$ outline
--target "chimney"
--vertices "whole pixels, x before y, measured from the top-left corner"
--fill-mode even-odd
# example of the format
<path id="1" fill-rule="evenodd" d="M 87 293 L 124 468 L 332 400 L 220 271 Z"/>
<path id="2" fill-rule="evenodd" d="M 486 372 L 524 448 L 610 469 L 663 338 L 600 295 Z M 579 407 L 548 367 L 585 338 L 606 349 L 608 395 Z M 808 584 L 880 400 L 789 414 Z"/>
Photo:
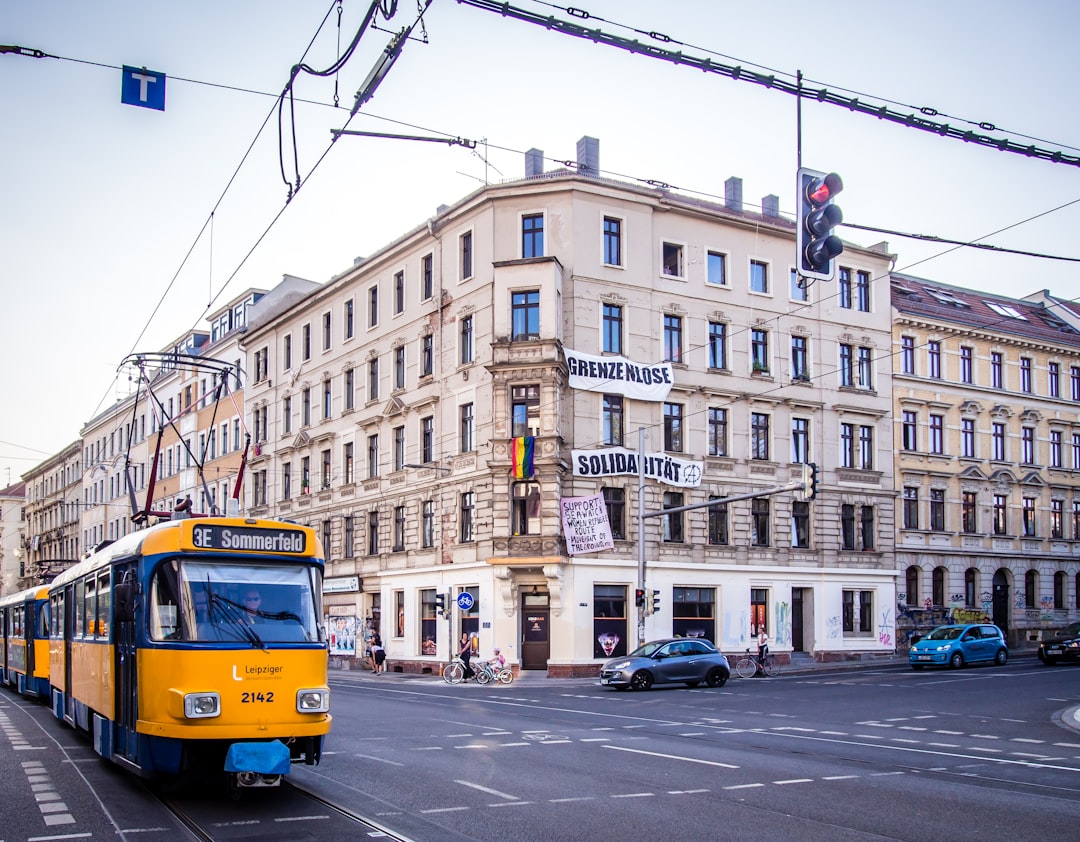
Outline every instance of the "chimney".
<path id="1" fill-rule="evenodd" d="M 779 218 L 779 196 L 771 194 L 762 198 L 761 205 L 763 216 Z"/>
<path id="2" fill-rule="evenodd" d="M 725 181 L 725 206 L 730 210 L 737 212 L 742 212 L 743 208 L 742 187 L 742 179 L 738 177 L 733 176 Z"/>
<path id="3" fill-rule="evenodd" d="M 583 136 L 577 143 L 577 153 L 578 173 L 585 176 L 598 177 L 599 171 L 599 139 L 587 136 Z"/>
<path id="4" fill-rule="evenodd" d="M 532 148 L 525 152 L 525 177 L 530 178 L 543 175 L 543 151 L 536 148 Z"/>

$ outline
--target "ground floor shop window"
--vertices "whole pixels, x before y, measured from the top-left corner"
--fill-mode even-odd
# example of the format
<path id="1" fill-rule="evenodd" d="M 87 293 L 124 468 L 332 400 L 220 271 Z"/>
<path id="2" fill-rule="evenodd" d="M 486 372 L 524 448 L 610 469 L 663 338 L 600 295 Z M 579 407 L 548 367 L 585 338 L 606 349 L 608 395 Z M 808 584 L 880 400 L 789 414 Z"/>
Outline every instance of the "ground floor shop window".
<path id="1" fill-rule="evenodd" d="M 437 655 L 437 626 L 438 620 L 436 606 L 436 589 L 425 589 L 420 592 L 421 640 L 421 655 Z"/>
<path id="2" fill-rule="evenodd" d="M 467 593 L 472 597 L 471 606 L 468 610 L 460 609 L 461 625 L 461 633 L 469 634 L 470 638 L 477 638 L 479 631 L 479 589 L 476 585 L 460 589 L 459 593 Z"/>
<path id="3" fill-rule="evenodd" d="M 673 614 L 672 627 L 673 635 L 679 637 L 704 638 L 710 641 L 715 641 L 715 590 L 710 588 L 674 587 L 673 592 Z"/>
<path id="4" fill-rule="evenodd" d="M 866 591 L 843 590 L 843 633 L 848 634 L 870 634 L 873 629 L 873 591 Z"/>
<path id="5" fill-rule="evenodd" d="M 755 588 L 751 590 L 751 635 L 756 637 L 762 630 L 767 630 L 767 613 L 768 593 L 767 589 Z"/>
<path id="6" fill-rule="evenodd" d="M 593 658 L 610 658 L 627 654 L 627 618 L 626 614 L 627 596 L 627 587 L 620 585 L 594 585 Z"/>

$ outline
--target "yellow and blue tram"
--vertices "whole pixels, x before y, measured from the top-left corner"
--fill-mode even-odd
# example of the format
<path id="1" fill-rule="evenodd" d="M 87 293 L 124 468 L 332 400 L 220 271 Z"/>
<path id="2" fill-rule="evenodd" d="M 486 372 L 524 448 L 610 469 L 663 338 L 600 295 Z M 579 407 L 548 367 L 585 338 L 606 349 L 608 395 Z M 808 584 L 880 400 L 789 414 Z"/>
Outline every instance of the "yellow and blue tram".
<path id="1" fill-rule="evenodd" d="M 48 590 L 46 586 L 39 586 L 0 598 L 0 682 L 11 687 L 24 696 L 49 699 L 49 637 Z"/>
<path id="2" fill-rule="evenodd" d="M 266 520 L 216 517 L 168 521 L 120 538 L 58 576 L 49 587 L 49 664 L 52 710 L 57 717 L 90 734 L 97 753 L 146 777 L 170 777 L 224 770 L 238 786 L 275 786 L 294 762 L 317 764 L 330 724 L 326 642 L 320 619 L 324 560 L 320 541 L 310 527 Z"/>

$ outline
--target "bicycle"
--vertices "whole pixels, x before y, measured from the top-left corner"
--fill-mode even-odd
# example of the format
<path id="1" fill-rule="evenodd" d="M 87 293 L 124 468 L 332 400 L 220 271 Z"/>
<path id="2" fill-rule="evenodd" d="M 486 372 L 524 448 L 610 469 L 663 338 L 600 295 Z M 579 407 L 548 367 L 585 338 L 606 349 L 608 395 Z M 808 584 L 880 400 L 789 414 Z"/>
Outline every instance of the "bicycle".
<path id="1" fill-rule="evenodd" d="M 779 672 L 779 668 L 770 652 L 765 653 L 764 658 L 760 659 L 747 648 L 745 655 L 736 662 L 736 672 L 742 678 L 749 678 L 761 672 L 768 676 L 774 676 Z"/>
<path id="2" fill-rule="evenodd" d="M 475 661 L 473 665 L 476 682 L 484 686 L 494 680 L 504 684 L 510 684 L 514 678 L 511 668 L 507 666 L 503 666 L 497 669 L 492 666 L 491 662 Z"/>
<path id="3" fill-rule="evenodd" d="M 456 656 L 444 665 L 441 671 L 443 680 L 450 685 L 455 685 L 460 683 L 464 680 L 466 673 L 466 664 L 460 657 Z"/>

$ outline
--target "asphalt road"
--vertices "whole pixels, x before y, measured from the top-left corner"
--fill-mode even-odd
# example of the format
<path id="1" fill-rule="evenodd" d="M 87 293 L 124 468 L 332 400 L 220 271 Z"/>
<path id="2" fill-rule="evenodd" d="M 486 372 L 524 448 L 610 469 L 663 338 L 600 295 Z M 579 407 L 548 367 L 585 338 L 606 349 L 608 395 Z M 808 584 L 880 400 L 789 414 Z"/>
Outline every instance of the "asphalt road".
<path id="1" fill-rule="evenodd" d="M 770 679 L 733 679 L 722 689 L 659 688 L 645 693 L 613 693 L 588 680 L 552 681 L 534 678 L 507 686 L 445 685 L 439 679 L 347 673 L 332 675 L 334 728 L 321 766 L 293 769 L 294 781 L 356 811 L 399 838 L 415 840 L 587 840 L 666 838 L 797 840 L 1078 838 L 1080 823 L 1080 727 L 1068 713 L 1080 706 L 1080 666 L 1046 669 L 1030 658 L 1004 666 L 917 674 L 902 665 L 790 674 Z M 0 840 L 125 839 L 141 842 L 180 838 L 183 830 L 139 781 L 97 759 L 88 745 L 49 717 L 47 709 L 0 691 Z M 326 815 L 295 807 L 288 791 L 260 793 L 233 803 L 215 789 L 184 796 L 219 819 L 215 839 L 347 839 Z"/>

